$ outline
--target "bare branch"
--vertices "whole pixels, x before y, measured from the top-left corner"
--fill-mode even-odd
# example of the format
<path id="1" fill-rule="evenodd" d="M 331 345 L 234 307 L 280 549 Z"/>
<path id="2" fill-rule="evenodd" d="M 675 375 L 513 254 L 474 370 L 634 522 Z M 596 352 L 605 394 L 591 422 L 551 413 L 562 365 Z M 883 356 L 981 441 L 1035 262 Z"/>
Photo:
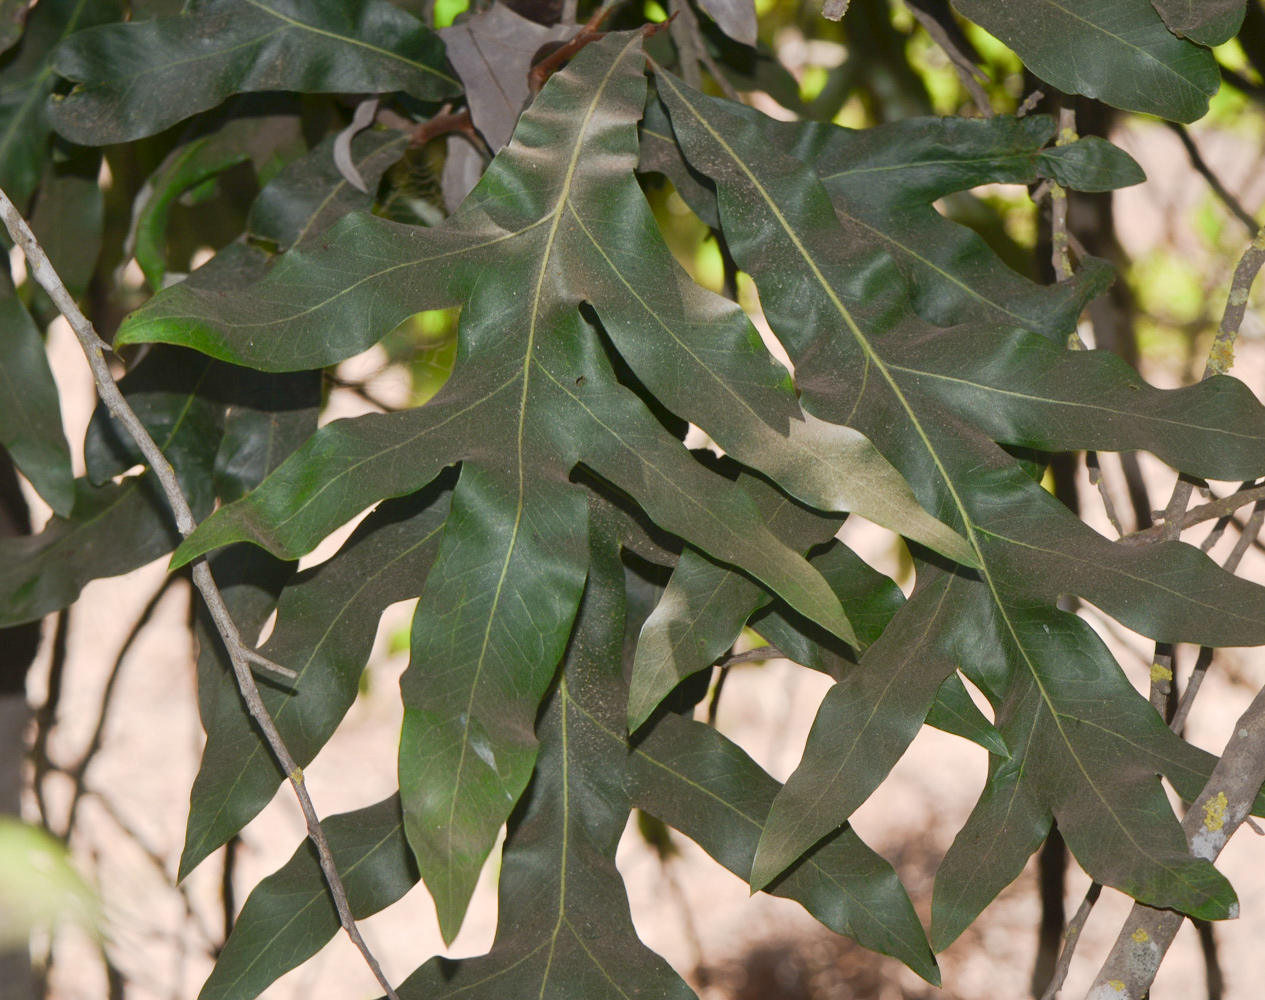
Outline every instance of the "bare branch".
<path id="1" fill-rule="evenodd" d="M 1226 309 L 1210 351 L 1203 379 L 1225 373 L 1232 366 L 1234 358 L 1234 343 L 1246 311 L 1250 289 L 1265 260 L 1265 227 L 1261 227 L 1236 267 L 1228 296 Z"/>
<path id="2" fill-rule="evenodd" d="M 1076 913 L 1068 924 L 1064 934 L 1064 944 L 1051 980 L 1040 1000 L 1054 1000 L 1065 982 L 1076 947 L 1089 916 L 1101 893 L 1103 887 L 1101 883 L 1092 882 Z"/>
<path id="3" fill-rule="evenodd" d="M 1129 534 L 1125 540 L 1130 544 L 1148 543 L 1160 539 L 1171 540 L 1187 528 L 1206 521 L 1230 516 L 1239 508 L 1265 499 L 1265 485 L 1253 486 L 1239 490 L 1226 497 L 1201 505 L 1174 516 L 1171 525 L 1168 517 L 1175 509 L 1170 500 L 1170 508 L 1162 512 L 1156 512 L 1163 520 L 1149 528 Z M 1187 490 L 1193 491 L 1192 484 L 1186 483 Z"/>
<path id="4" fill-rule="evenodd" d="M 1265 778 L 1265 690 L 1260 692 L 1236 723 L 1231 737 L 1204 788 L 1181 822 L 1193 855 L 1214 861 L 1239 825 L 1246 819 Z M 1174 911 L 1157 909 L 1136 903 L 1089 992 L 1089 1000 L 1110 997 L 1114 1000 L 1141 1000 L 1146 996 L 1161 962 L 1186 917 Z"/>
<path id="5" fill-rule="evenodd" d="M 1057 182 L 1050 180 L 1052 240 L 1052 264 L 1059 282 L 1070 280 L 1073 274 L 1069 249 L 1069 239 L 1067 223 L 1068 204 L 1067 193 Z M 1056 144 L 1060 146 L 1068 144 L 1076 140 L 1075 112 L 1070 106 L 1060 109 L 1059 128 Z"/>
<path id="6" fill-rule="evenodd" d="M 995 113 L 986 91 L 981 84 L 989 80 L 988 76 L 959 49 L 943 26 L 936 18 L 913 2 L 907 2 L 906 7 L 932 39 L 947 55 L 963 85 L 984 118 L 993 117 Z"/>
<path id="7" fill-rule="evenodd" d="M 1233 215 L 1247 227 L 1249 236 L 1255 236 L 1259 227 L 1257 222 L 1232 193 L 1228 191 L 1203 158 L 1187 128 L 1180 123 L 1172 122 L 1165 122 L 1175 133 L 1182 143 L 1195 170 L 1203 176 L 1211 189 Z"/>
<path id="8" fill-rule="evenodd" d="M 243 643 L 204 557 L 192 563 L 193 582 L 201 593 L 229 655 L 242 697 L 295 790 L 342 924 L 391 1000 L 399 999 L 355 925 L 341 879 L 315 809 L 304 784 L 302 772 L 291 755 L 264 704 L 248 663 L 253 663 L 292 678 L 298 675 L 271 662 Z M 41 285 L 69 323 L 80 342 L 91 367 L 98 394 L 114 417 L 127 429 L 161 485 L 183 538 L 193 533 L 197 524 L 172 467 L 118 388 L 103 355 L 108 348 L 68 292 L 30 228 L 7 195 L 0 190 L 0 214 L 12 238 L 25 252 L 28 273 Z"/>

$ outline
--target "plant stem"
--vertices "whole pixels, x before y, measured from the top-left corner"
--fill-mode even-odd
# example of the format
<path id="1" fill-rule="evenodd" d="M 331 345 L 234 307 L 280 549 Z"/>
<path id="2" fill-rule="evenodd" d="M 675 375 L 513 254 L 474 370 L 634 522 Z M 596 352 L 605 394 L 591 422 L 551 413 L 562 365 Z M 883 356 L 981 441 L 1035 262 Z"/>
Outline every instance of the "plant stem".
<path id="1" fill-rule="evenodd" d="M 241 695 L 290 781 L 307 822 L 308 835 L 316 846 L 320 862 L 342 925 L 391 1000 L 399 999 L 357 928 L 334 859 L 302 775 L 261 698 L 249 664 L 254 664 L 289 678 L 298 677 L 294 671 L 271 662 L 244 643 L 226 607 L 204 556 L 192 563 L 192 577 L 207 606 L 228 652 Z M 121 393 L 103 356 L 109 349 L 69 293 L 30 228 L 5 192 L 0 191 L 0 214 L 12 238 L 25 252 L 28 273 L 43 287 L 75 333 L 88 360 L 99 397 L 132 437 L 161 485 L 182 537 L 188 537 L 197 527 L 192 511 L 171 465 Z"/>

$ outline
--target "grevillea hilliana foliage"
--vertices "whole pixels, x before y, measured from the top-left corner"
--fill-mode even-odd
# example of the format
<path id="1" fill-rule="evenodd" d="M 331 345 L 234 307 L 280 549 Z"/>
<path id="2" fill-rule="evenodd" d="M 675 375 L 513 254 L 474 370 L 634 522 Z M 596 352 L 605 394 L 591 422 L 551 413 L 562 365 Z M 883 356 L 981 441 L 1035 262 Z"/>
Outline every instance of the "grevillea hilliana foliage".
<path id="1" fill-rule="evenodd" d="M 682 82 L 665 36 L 635 26 L 581 36 L 555 71 L 511 83 L 529 98 L 510 139 L 451 201 L 401 215 L 416 129 L 466 106 L 507 126 L 506 67 L 468 57 L 482 35 L 508 50 L 575 32 L 515 29 L 517 15 L 497 5 L 467 20 L 457 72 L 416 4 L 369 0 L 217 0 L 181 5 L 40 0 L 0 71 L 0 186 L 25 207 L 76 296 L 85 292 L 100 255 L 134 257 L 155 293 L 122 321 L 112 342 L 129 362 L 120 387 L 173 466 L 200 525 L 183 543 L 138 450 L 103 409 L 84 441 L 86 474 L 75 479 L 41 335 L 48 305 L 5 284 L 0 302 L 0 444 L 55 514 L 39 535 L 0 541 L 0 625 L 20 624 L 69 606 L 89 580 L 121 574 L 174 550 L 173 570 L 206 556 L 244 634 L 277 617 L 263 654 L 297 672 L 294 682 L 267 682 L 263 699 L 299 766 L 312 761 L 351 707 L 383 609 L 415 597 L 395 795 L 324 824 L 354 915 L 369 916 L 424 881 L 447 942 L 457 936 L 483 865 L 506 823 L 497 937 L 488 956 L 423 964 L 399 989 L 412 997 L 691 997 L 690 987 L 636 938 L 613 856 L 634 806 L 678 829 L 753 888 L 796 900 L 825 925 L 939 983 L 937 961 L 1057 827 L 1088 874 L 1148 904 L 1214 920 L 1237 912 L 1234 890 L 1209 860 L 1192 855 L 1160 780 L 1193 801 L 1216 761 L 1172 732 L 1089 626 L 1059 601 L 1073 595 L 1156 642 L 1245 647 L 1265 643 L 1265 593 L 1177 539 L 1138 546 L 1100 536 L 1040 484 L 1051 452 L 1146 450 L 1188 477 L 1249 481 L 1265 476 L 1265 411 L 1244 384 L 1224 374 L 1174 391 L 1152 387 L 1115 354 L 1068 347 L 1082 309 L 1112 281 L 1111 265 L 1087 256 L 1069 280 L 1042 286 L 1008 267 L 981 236 L 936 211 L 939 200 L 993 182 L 1103 192 L 1144 180 L 1137 163 L 1101 138 L 1057 136 L 1051 117 L 908 118 L 857 131 L 813 120 L 786 122 Z M 1182 122 L 1200 117 L 1219 80 L 1209 48 L 1237 32 L 1243 4 L 955 1 L 960 14 L 995 33 L 1051 85 Z M 986 786 L 936 874 L 929 931 L 893 870 L 847 823 L 927 724 L 975 741 L 990 751 Z M 746 629 L 831 679 L 801 762 L 784 786 L 693 711 L 707 674 Z M 199 620 L 198 694 L 208 741 L 192 794 L 181 878 L 241 832 L 287 779 L 246 711 L 214 630 Z M 252 998 L 329 941 L 340 925 L 315 857 L 305 846 L 250 894 L 202 997 Z M 424 403 L 319 425 L 323 372 L 441 310 L 459 313 L 451 371 Z M 787 369 L 736 303 L 695 283 L 671 252 L 644 192 L 666 179 L 752 282 Z M 189 275 L 173 272 L 166 243 L 177 211 L 244 169 L 259 189 L 209 261 Z M 851 513 L 903 535 L 917 572 L 910 597 L 835 537 Z M 104 228 L 107 200 L 95 182 L 104 148 L 142 150 L 127 236 Z M 705 37 L 721 59 L 753 38 L 754 7 L 703 3 L 720 26 Z M 385 122 L 340 140 L 348 95 L 382 95 Z M 297 574 L 293 561 L 371 507 L 332 559 Z M 767 51 L 732 61 L 735 80 L 776 79 Z M 705 430 L 725 457 L 686 448 L 687 425 Z M 483 162 L 450 138 L 448 164 Z M 506 62 L 521 77 L 541 54 L 532 49 Z M 991 720 L 974 707 L 965 680 L 987 697 Z"/>

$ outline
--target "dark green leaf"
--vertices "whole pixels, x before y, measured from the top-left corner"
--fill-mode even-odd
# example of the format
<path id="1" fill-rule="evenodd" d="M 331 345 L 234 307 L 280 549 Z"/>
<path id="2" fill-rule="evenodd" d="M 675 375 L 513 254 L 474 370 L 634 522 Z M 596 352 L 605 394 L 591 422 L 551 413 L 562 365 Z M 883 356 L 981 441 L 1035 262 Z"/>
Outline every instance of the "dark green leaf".
<path id="1" fill-rule="evenodd" d="M 214 497 L 214 461 L 222 434 L 226 404 L 222 381 L 230 368 L 188 350 L 165 348 L 148 352 L 138 365 L 118 382 L 121 391 L 175 471 L 184 492 L 196 514 L 210 510 Z M 85 458 L 88 478 L 98 485 L 146 462 L 135 442 L 102 403 L 98 405 L 85 438 Z"/>
<path id="2" fill-rule="evenodd" d="M 1072 280 L 1051 286 L 1038 286 L 1003 263 L 977 233 L 944 217 L 933 205 L 942 197 L 988 183 L 1036 183 L 1041 147 L 1053 136 L 1054 122 L 1047 116 L 1014 117 L 998 116 L 990 119 L 914 118 L 856 131 L 810 122 L 778 123 L 748 108 L 732 110 L 759 126 L 774 144 L 816 170 L 853 242 L 890 255 L 908 280 L 913 307 L 926 321 L 940 325 L 967 322 L 1002 323 L 1037 331 L 1063 343 L 1088 300 L 1107 286 L 1113 274 L 1108 263 L 1090 257 Z M 660 101 L 649 104 L 643 131 L 643 168 L 666 173 L 692 209 L 711 225 L 719 226 L 712 183 L 683 161 Z"/>
<path id="3" fill-rule="evenodd" d="M 1074 818 L 1064 835 L 1088 872 L 1151 903 L 1211 915 L 1228 913 L 1234 894 L 1213 868 L 1172 849 L 1182 833 L 1166 804 L 1161 810 L 1155 773 L 1181 770 L 1167 729 L 1106 654 L 1086 657 L 1080 634 L 1063 624 L 1054 605 L 1060 593 L 1076 592 L 1140 631 L 1212 644 L 1257 644 L 1264 640 L 1265 591 L 1227 575 L 1195 550 L 1176 543 L 1143 551 L 1110 542 L 1090 530 L 1028 476 L 977 424 L 992 419 L 977 406 L 947 408 L 902 370 L 904 356 L 966 343 L 956 331 L 931 329 L 903 305 L 904 280 L 885 257 L 853 242 L 814 174 L 773 148 L 763 132 L 729 113 L 725 103 L 701 97 L 661 72 L 659 82 L 685 153 L 717 186 L 721 218 L 736 262 L 757 281 L 767 319 L 788 348 L 806 407 L 836 419 L 851 419 L 905 473 L 928 508 L 962 526 L 981 557 L 980 577 L 961 579 L 961 612 L 948 618 L 950 665 L 962 665 L 990 699 L 1034 809 Z M 1010 363 L 1005 338 L 970 343 L 973 372 Z M 1147 435 L 1156 451 L 1166 448 L 1144 411 L 1127 433 Z M 1021 836 L 1001 846 L 1013 858 L 1032 849 Z M 1207 439 L 1217 448 L 1238 423 L 1229 420 Z M 1089 710 L 1109 705 L 1113 714 L 1110 726 Z M 1068 663 L 1091 662 L 1072 683 Z M 1244 402 L 1242 418 L 1254 420 L 1259 404 Z M 1040 730 L 1040 754 L 1026 737 Z M 801 818 L 791 809 L 785 822 L 792 825 Z"/>
<path id="4" fill-rule="evenodd" d="M 927 724 L 943 731 L 977 743 L 991 753 L 1004 758 L 1010 758 L 1010 753 L 996 727 L 989 721 L 975 704 L 960 676 L 956 672 L 947 677 L 941 686 L 926 720 Z"/>
<path id="5" fill-rule="evenodd" d="M 1096 136 L 1087 136 L 1073 142 L 1043 150 L 1038 156 L 1038 169 L 1041 174 L 1072 190 L 1091 192 L 1109 191 L 1142 183 L 1147 179 L 1144 171 L 1129 154 L 1107 141 Z"/>
<path id="6" fill-rule="evenodd" d="M 48 120 L 45 102 L 58 81 L 51 64 L 52 52 L 58 41 L 84 29 L 119 20 L 123 4 L 117 0 L 50 0 L 38 4 L 31 10 L 26 30 L 15 52 L 0 71 L 0 186 L 18 206 L 22 206 L 36 187 L 45 169 L 52 129 Z"/>
<path id="7" fill-rule="evenodd" d="M 340 929 L 339 918 L 311 842 L 305 839 L 286 865 L 259 883 L 249 896 L 210 975 L 199 994 L 199 1000 L 241 1000 L 258 996 L 282 974 L 301 964 L 322 948 Z M 354 917 L 361 920 L 398 900 L 419 880 L 404 834 L 399 797 L 395 795 L 372 806 L 325 818 L 322 823 Z"/>
<path id="8" fill-rule="evenodd" d="M 79 144 L 96 145 L 123 142 L 156 133 L 196 113 L 210 109 L 234 93 L 283 90 L 329 93 L 377 93 L 403 91 L 421 99 L 435 99 L 456 93 L 458 87 L 444 60 L 442 43 L 430 29 L 386 0 L 347 0 L 338 4 L 315 0 L 207 0 L 181 16 L 106 27 L 77 37 L 56 49 L 55 70 L 77 84 L 72 93 L 52 104 L 51 117 L 59 133 Z"/>
<path id="9" fill-rule="evenodd" d="M 104 197 L 98 182 L 100 156 L 95 152 L 80 152 L 67 161 L 50 163 L 43 178 L 30 222 L 33 231 L 72 297 L 79 299 L 87 289 L 102 248 L 104 216 Z M 36 315 L 56 309 L 41 288 L 33 293 L 41 300 L 32 307 Z"/>
<path id="10" fill-rule="evenodd" d="M 904 595 L 895 582 L 870 567 L 843 543 L 833 540 L 809 553 L 809 561 L 826 579 L 854 625 L 858 641 L 856 648 L 847 646 L 778 600 L 755 614 L 750 621 L 751 626 L 795 662 L 840 679 L 856 664 L 857 658 L 877 640 L 904 602 Z"/>
<path id="11" fill-rule="evenodd" d="M 749 877 L 754 889 L 763 888 L 822 837 L 841 826 L 887 775 L 922 727 L 942 683 L 955 669 L 953 644 L 960 614 L 961 581 L 951 575 L 927 573 L 918 592 L 904 605 L 857 666 L 827 692 L 815 718 L 801 763 L 772 802 Z"/>
<path id="12" fill-rule="evenodd" d="M 214 463 L 214 483 L 217 496 L 225 503 L 239 499 L 253 489 L 316 430 L 322 380 L 318 372 L 304 372 L 282 375 L 270 375 L 237 369 L 234 373 L 236 398 L 225 416 L 224 431 Z"/>
<path id="13" fill-rule="evenodd" d="M 750 578 L 691 549 L 685 549 L 663 595 L 642 630 L 633 667 L 629 700 L 629 728 L 635 731 L 666 696 L 684 678 L 710 666 L 736 641 L 752 612 L 768 603 L 773 598 Z M 743 474 L 738 481 L 757 503 L 771 530 L 790 547 L 800 552 L 832 537 L 841 522 L 800 506 L 755 477 Z"/>
<path id="14" fill-rule="evenodd" d="M 38 535 L 0 539 L 0 628 L 35 620 L 74 603 L 85 584 L 95 579 L 126 573 L 170 551 L 180 539 L 161 490 L 149 473 L 97 487 L 84 478 L 74 480 L 74 502 L 68 519 L 55 515 Z"/>
<path id="15" fill-rule="evenodd" d="M 435 1000 L 458 996 L 472 1000 L 502 1000 L 507 997 L 548 997 L 560 1000 L 624 1000 L 628 998 L 686 1000 L 694 994 L 663 961 L 638 941 L 614 857 L 630 808 L 623 778 L 627 751 L 624 741 L 625 689 L 622 678 L 623 572 L 613 540 L 595 536 L 588 582 L 562 674 L 536 727 L 540 751 L 532 784 L 509 824 L 500 877 L 500 907 L 496 940 L 488 956 L 455 962 L 432 959 L 399 988 L 402 999 Z"/>
<path id="16" fill-rule="evenodd" d="M 1192 122 L 1207 113 L 1209 99 L 1219 88 L 1220 76 L 1211 51 L 1171 34 L 1150 0 L 1030 0 L 1022 5 L 1004 0 L 953 0 L 955 8 L 1009 45 L 1038 76 L 1066 92 L 1081 94 L 1127 110 L 1139 111 L 1182 122 Z"/>
<path id="17" fill-rule="evenodd" d="M 1152 4 L 1162 17 L 1169 30 L 1178 35 L 1207 46 L 1216 46 L 1227 42 L 1237 34 L 1244 20 L 1246 4 L 1244 0 L 1152 0 Z"/>
<path id="18" fill-rule="evenodd" d="M 708 726 L 670 714 L 661 717 L 636 744 L 628 764 L 629 789 L 634 803 L 695 840 L 721 864 L 742 878 L 748 875 L 765 819 L 779 785 L 738 747 Z M 939 972 L 921 924 L 904 889 L 890 865 L 866 846 L 848 825 L 821 841 L 791 870 L 767 888 L 770 893 L 798 901 L 823 924 L 873 950 L 896 957 L 929 982 L 939 984 Z"/>
<path id="19" fill-rule="evenodd" d="M 290 553 L 305 551 L 338 524 L 380 497 L 415 490 L 457 458 L 564 480 L 578 459 L 631 496 L 658 522 L 717 558 L 747 567 L 815 619 L 848 634 L 834 597 L 802 560 L 775 541 L 748 498 L 708 474 L 665 434 L 634 395 L 616 384 L 603 344 L 576 308 L 585 297 L 609 314 L 608 333 L 655 389 L 666 385 L 685 414 L 715 425 L 726 449 L 781 476 L 783 486 L 827 507 L 857 499 L 896 498 L 886 511 L 866 511 L 878 521 L 898 519 L 904 529 L 955 553 L 962 545 L 905 498 L 863 438 L 800 415 L 786 374 L 768 355 L 737 307 L 694 286 L 671 259 L 631 173 L 644 81 L 634 43 L 622 39 L 591 48 L 565 72 L 553 78 L 520 129 L 556 132 L 558 156 L 544 172 L 531 148 L 516 141 L 504 150 L 462 210 L 435 229 L 417 230 L 358 216 L 333 229 L 320 249 L 292 251 L 251 294 L 226 296 L 177 286 L 132 320 L 119 340 L 176 339 L 239 362 L 288 369 L 333 361 L 364 348 L 420 308 L 445 307 L 473 295 L 462 314 L 462 346 L 453 376 L 422 409 L 330 425 L 251 497 L 212 518 L 181 553 L 180 560 L 241 537 Z M 633 292 L 649 281 L 673 292 L 654 314 Z M 499 192 L 525 183 L 533 197 L 512 207 Z M 339 290 L 312 304 L 313 280 Z M 616 153 L 628 167 L 618 184 L 608 169 Z M 698 374 L 693 382 L 679 375 L 682 364 Z M 382 266 L 396 252 L 408 263 Z M 671 369 L 663 365 L 664 350 L 677 359 Z"/>
<path id="20" fill-rule="evenodd" d="M 587 542 L 585 496 L 567 485 L 533 482 L 528 486 L 472 465 L 464 465 L 436 563 L 413 618 L 411 665 L 400 681 L 405 706 L 399 768 L 407 831 L 423 876 L 436 902 L 441 932 L 448 943 L 456 936 L 483 864 L 501 826 L 531 777 L 538 747 L 533 728 L 539 704 L 561 658 L 584 585 Z"/>
<path id="21" fill-rule="evenodd" d="M 34 322 L 15 292 L 7 268 L 0 268 L 0 443 L 8 452 L 14 463 L 44 500 L 62 517 L 69 516 L 74 497 L 74 489 L 69 448 L 63 431 L 57 386 L 54 382 L 43 340 Z"/>
<path id="22" fill-rule="evenodd" d="M 430 570 L 448 508 L 448 495 L 434 489 L 384 504 L 364 521 L 336 556 L 295 578 L 280 596 L 276 628 L 261 652 L 299 674 L 289 685 L 261 684 L 262 697 L 297 763 L 306 767 L 325 743 L 356 697 L 359 678 L 374 638 L 380 614 L 389 604 L 419 595 Z M 213 709 L 203 712 L 208 738 L 202 766 L 193 788 L 186 843 L 180 866 L 181 878 L 236 833 L 271 800 L 284 776 L 243 706 L 230 671 L 218 686 Z"/>
<path id="23" fill-rule="evenodd" d="M 171 209 L 182 196 L 240 163 L 263 160 L 268 152 L 294 138 L 299 124 L 296 117 L 287 114 L 232 119 L 216 130 L 185 143 L 173 150 L 149 179 L 138 199 L 130 236 L 133 253 L 152 289 L 163 288 L 167 261 L 167 229 Z"/>
<path id="24" fill-rule="evenodd" d="M 328 137 L 305 156 L 288 165 L 265 186 L 251 208 L 247 228 L 250 237 L 272 243 L 281 251 L 321 234 L 340 218 L 352 211 L 371 209 L 373 197 L 356 189 L 339 172 L 333 157 L 334 137 Z M 375 190 L 384 173 L 403 156 L 408 147 L 407 134 L 394 130 L 365 130 L 352 140 L 352 161 L 371 191 Z"/>

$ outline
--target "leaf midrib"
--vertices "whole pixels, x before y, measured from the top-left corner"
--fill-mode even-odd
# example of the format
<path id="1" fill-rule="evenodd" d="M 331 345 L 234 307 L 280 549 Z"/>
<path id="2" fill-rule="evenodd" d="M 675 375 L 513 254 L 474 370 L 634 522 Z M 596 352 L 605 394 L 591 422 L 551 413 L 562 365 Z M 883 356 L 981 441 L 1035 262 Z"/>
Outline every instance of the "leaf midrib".
<path id="1" fill-rule="evenodd" d="M 544 246 L 530 310 L 530 320 L 521 373 L 522 385 L 517 425 L 517 491 L 515 518 L 488 615 L 479 655 L 470 682 L 446 832 L 446 859 L 450 885 L 454 860 L 453 841 L 457 806 L 460 799 L 474 705 L 509 567 L 518 541 L 525 504 L 525 486 L 524 435 L 529 398 L 530 375 L 538 324 L 544 311 L 545 281 L 564 208 L 568 202 L 580 158 L 593 117 L 611 80 L 630 48 L 640 43 L 640 34 L 634 34 L 608 67 L 594 91 L 582 122 L 576 133 L 576 138 L 555 205 L 551 214 L 552 220 Z M 551 944 L 549 961 L 552 961 L 553 948 Z M 549 978 L 546 966 L 545 981 Z"/>
<path id="2" fill-rule="evenodd" d="M 727 154 L 762 198 L 798 251 L 869 361 L 873 362 L 906 414 L 941 476 L 959 513 L 979 563 L 979 570 L 1010 636 L 1032 678 L 1068 752 L 1084 779 L 1118 827 L 1139 853 L 1167 870 L 1171 869 L 1142 848 L 1092 778 L 1067 733 L 1039 673 L 1019 635 L 983 555 L 976 528 L 954 483 L 916 414 L 882 358 L 875 352 L 848 309 L 840 299 L 777 204 L 764 186 L 728 143 L 694 107 L 666 73 L 658 77 L 668 84 L 700 125 Z"/>

